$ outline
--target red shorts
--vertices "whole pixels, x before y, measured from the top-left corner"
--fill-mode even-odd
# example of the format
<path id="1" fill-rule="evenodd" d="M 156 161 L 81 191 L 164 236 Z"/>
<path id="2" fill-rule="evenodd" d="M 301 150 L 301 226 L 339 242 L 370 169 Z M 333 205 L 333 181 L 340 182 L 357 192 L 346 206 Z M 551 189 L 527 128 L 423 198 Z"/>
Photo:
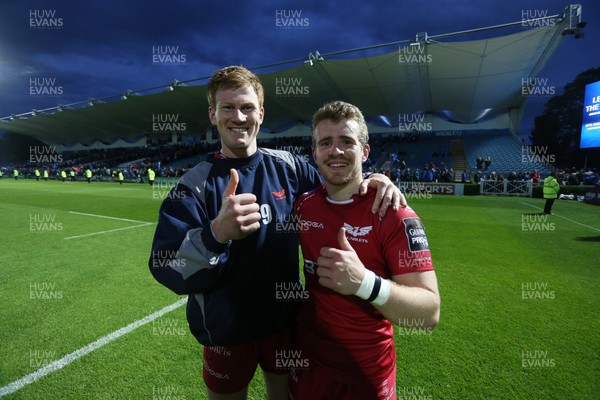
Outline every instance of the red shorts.
<path id="1" fill-rule="evenodd" d="M 324 369 L 317 366 L 311 365 L 310 368 L 302 369 L 295 369 L 291 371 L 288 390 L 289 400 L 327 400 L 331 399 L 340 400 L 362 400 L 366 399 L 375 400 L 396 400 L 396 366 L 387 378 L 382 379 L 380 384 L 375 387 L 371 385 L 350 383 L 337 381 Z"/>
<path id="2" fill-rule="evenodd" d="M 203 378 L 206 385 L 211 391 L 220 394 L 230 394 L 241 390 L 247 386 L 253 377 L 258 364 L 265 371 L 281 375 L 289 374 L 289 368 L 283 368 L 278 359 L 279 354 L 289 351 L 291 347 L 291 336 L 289 327 L 285 327 L 274 334 L 246 344 L 227 346 L 205 346 L 203 354 Z"/>

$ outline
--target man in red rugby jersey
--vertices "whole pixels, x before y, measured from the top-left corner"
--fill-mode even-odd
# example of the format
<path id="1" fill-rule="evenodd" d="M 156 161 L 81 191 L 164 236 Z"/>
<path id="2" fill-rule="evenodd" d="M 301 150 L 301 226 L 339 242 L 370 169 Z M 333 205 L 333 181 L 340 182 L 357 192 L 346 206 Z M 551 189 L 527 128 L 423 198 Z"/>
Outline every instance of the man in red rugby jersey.
<path id="1" fill-rule="evenodd" d="M 410 207 L 387 213 L 383 218 L 369 212 L 372 193 L 362 197 L 357 195 L 362 176 L 362 164 L 369 156 L 368 133 L 363 115 L 356 106 L 339 101 L 325 104 L 313 117 L 313 156 L 325 184 L 297 198 L 294 211 L 299 222 L 300 239 L 304 260 L 304 270 L 309 300 L 301 306 L 297 334 L 299 351 L 294 356 L 308 359 L 303 368 L 294 370 L 291 376 L 289 390 L 290 400 L 335 399 L 396 399 L 396 356 L 392 324 L 417 329 L 432 329 L 438 323 L 440 311 L 440 297 L 427 239 L 422 222 Z"/>

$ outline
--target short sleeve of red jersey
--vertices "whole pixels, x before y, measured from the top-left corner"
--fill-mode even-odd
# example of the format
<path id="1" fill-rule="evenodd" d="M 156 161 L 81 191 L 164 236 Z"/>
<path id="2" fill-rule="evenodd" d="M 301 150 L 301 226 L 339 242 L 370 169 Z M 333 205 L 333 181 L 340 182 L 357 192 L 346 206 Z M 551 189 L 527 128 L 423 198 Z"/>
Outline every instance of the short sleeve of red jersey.
<path id="1" fill-rule="evenodd" d="M 425 231 L 424 225 L 416 213 L 409 207 L 400 209 L 394 214 L 388 212 L 381 222 L 381 235 L 387 268 L 390 276 L 398 275 L 415 272 L 429 271 L 434 269 L 431 258 L 431 253 L 429 249 L 429 243 Z"/>

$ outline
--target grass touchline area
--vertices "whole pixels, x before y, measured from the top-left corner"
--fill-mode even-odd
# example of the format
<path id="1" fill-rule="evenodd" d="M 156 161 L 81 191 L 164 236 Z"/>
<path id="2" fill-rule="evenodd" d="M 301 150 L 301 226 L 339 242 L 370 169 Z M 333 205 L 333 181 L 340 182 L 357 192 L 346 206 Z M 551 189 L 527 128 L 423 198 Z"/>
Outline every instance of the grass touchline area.
<path id="1" fill-rule="evenodd" d="M 39 182 L 1 179 L 0 184 L 0 214 L 3 218 L 0 239 L 0 289 L 4 302 L 0 315 L 3 324 L 0 333 L 0 395 L 8 399 L 86 399 L 143 398 L 202 399 L 207 397 L 202 380 L 202 348 L 190 334 L 185 317 L 184 297 L 175 295 L 152 278 L 147 265 L 160 203 L 168 188 L 137 184 Z M 397 399 L 595 399 L 600 391 L 599 332 L 598 257 L 600 246 L 600 208 L 575 201 L 556 201 L 552 216 L 539 213 L 545 201 L 533 198 L 433 196 L 409 201 L 425 225 L 440 288 L 442 305 L 440 325 L 431 331 L 396 328 Z M 56 369 L 53 364 L 116 332 L 121 332 L 139 321 L 145 321 L 112 340 Z M 249 389 L 249 399 L 265 399 L 263 375 L 257 371 Z M 26 377 L 49 368 L 52 372 L 31 380 Z M 28 381 L 8 395 L 7 385 Z M 156 315 L 168 305 L 175 307 L 166 314 Z"/>

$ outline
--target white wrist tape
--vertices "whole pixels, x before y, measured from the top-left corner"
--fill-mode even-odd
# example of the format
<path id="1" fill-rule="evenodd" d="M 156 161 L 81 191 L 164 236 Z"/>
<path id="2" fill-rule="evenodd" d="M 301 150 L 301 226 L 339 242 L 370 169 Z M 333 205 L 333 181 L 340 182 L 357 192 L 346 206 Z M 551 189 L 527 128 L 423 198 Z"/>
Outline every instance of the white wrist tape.
<path id="1" fill-rule="evenodd" d="M 381 285 L 379 293 L 376 298 L 372 301 L 372 304 L 379 306 L 383 305 L 389 298 L 391 294 L 391 284 L 389 281 L 385 279 L 381 279 Z"/>
<path id="2" fill-rule="evenodd" d="M 362 281 L 360 286 L 355 295 L 364 300 L 367 300 L 370 296 L 372 292 L 375 282 L 376 277 L 375 273 L 367 269 L 366 268 L 365 274 Z"/>

